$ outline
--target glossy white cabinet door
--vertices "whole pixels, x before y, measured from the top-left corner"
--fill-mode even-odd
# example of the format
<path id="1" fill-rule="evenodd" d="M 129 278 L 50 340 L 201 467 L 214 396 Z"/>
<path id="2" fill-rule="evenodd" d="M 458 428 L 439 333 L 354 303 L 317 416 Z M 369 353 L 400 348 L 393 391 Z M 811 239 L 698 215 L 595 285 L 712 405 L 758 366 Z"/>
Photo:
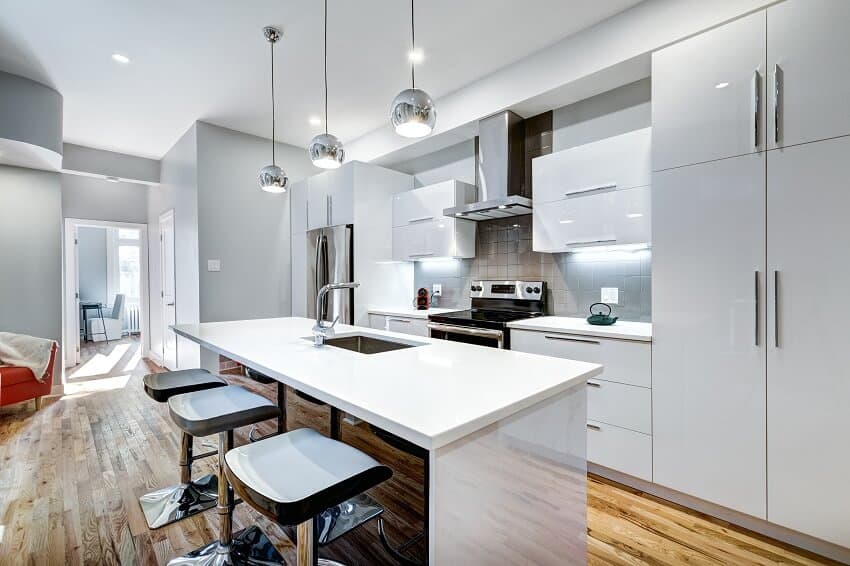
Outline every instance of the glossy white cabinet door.
<path id="1" fill-rule="evenodd" d="M 848 335 L 843 326 L 850 317 L 850 304 L 845 297 L 850 286 L 850 264 L 846 261 L 850 243 L 850 138 L 845 137 L 768 152 L 768 266 L 769 272 L 768 363 L 768 519 L 772 522 L 850 548 L 850 366 L 847 361 Z M 774 270 L 778 273 L 778 298 L 774 284 Z M 778 337 L 774 334 L 778 321 Z"/>
<path id="2" fill-rule="evenodd" d="M 653 331 L 652 362 L 653 410 L 653 478 L 656 483 L 756 517 L 766 517 L 766 443 L 764 301 L 755 301 L 764 297 L 765 249 L 765 154 L 754 154 L 661 172 L 653 174 L 653 258 L 652 273 Z"/>
<path id="3" fill-rule="evenodd" d="M 329 215 L 329 225 L 354 224 L 354 194 L 356 185 L 354 181 L 355 169 L 355 163 L 349 163 L 337 169 L 326 172 Z M 369 175 L 364 170 L 361 175 Z M 364 183 L 369 181 L 365 178 Z"/>
<path id="4" fill-rule="evenodd" d="M 651 176 L 651 127 L 635 131 L 538 157 L 532 160 L 535 204 L 560 200 L 569 194 L 596 189 L 602 187 L 612 187 L 620 189 L 649 185 Z"/>
<path id="5" fill-rule="evenodd" d="M 616 206 L 613 210 L 614 216 L 615 234 L 618 244 L 651 243 L 651 187 L 647 186 L 617 191 L 616 196 Z"/>
<path id="6" fill-rule="evenodd" d="M 308 210 L 307 219 L 307 229 L 311 230 L 328 226 L 329 222 L 328 193 L 328 179 L 326 174 L 318 174 L 307 179 L 307 206 Z"/>
<path id="7" fill-rule="evenodd" d="M 308 224 L 307 217 L 308 213 L 307 209 L 308 185 L 308 181 L 304 179 L 293 184 L 289 190 L 291 225 L 291 233 L 295 233 L 306 232 Z"/>
<path id="8" fill-rule="evenodd" d="M 307 302 L 308 298 L 307 289 L 307 247 L 306 232 L 302 231 L 291 235 L 292 258 L 291 279 L 291 300 L 292 316 L 307 316 Z"/>
<path id="9" fill-rule="evenodd" d="M 393 196 L 393 226 L 402 226 L 411 223 L 443 219 L 443 209 L 470 203 L 476 200 L 477 190 L 474 186 L 455 180 L 447 181 L 399 193 Z"/>
<path id="10" fill-rule="evenodd" d="M 767 118 L 769 147 L 785 146 L 850 134 L 850 23 L 850 3 L 845 0 L 788 0 L 767 9 L 767 55 L 769 84 Z M 777 65 L 779 70 L 779 98 L 775 97 Z M 775 130 L 775 117 L 777 111 L 779 116 L 779 132 Z"/>
<path id="11" fill-rule="evenodd" d="M 754 82 L 764 95 L 765 48 L 765 12 L 761 11 L 655 52 L 652 58 L 652 136 L 653 170 L 661 170 L 755 152 L 765 147 L 764 96 L 756 107 Z M 754 138 L 758 128 L 759 140 Z"/>

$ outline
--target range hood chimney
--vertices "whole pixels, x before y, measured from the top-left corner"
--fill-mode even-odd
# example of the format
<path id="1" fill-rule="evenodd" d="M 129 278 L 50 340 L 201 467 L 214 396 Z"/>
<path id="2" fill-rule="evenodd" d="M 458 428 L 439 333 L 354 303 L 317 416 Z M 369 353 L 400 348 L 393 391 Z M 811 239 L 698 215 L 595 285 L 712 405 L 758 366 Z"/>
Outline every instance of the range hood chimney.
<path id="1" fill-rule="evenodd" d="M 522 118 L 511 111 L 505 111 L 479 121 L 479 140 L 476 161 L 479 200 L 475 203 L 444 209 L 443 215 L 479 221 L 525 215 L 532 213 L 531 187 L 524 187 L 525 171 L 525 126 Z"/>

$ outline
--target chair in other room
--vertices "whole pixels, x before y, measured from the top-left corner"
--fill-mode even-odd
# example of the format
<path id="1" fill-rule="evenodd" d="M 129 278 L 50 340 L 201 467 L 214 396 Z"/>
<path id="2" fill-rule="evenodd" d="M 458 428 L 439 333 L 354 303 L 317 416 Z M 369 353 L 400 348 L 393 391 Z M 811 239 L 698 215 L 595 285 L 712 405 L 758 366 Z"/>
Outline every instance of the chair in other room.
<path id="1" fill-rule="evenodd" d="M 88 332 L 93 341 L 112 340 L 117 340 L 121 338 L 123 334 L 123 329 L 125 301 L 125 294 L 116 294 L 114 299 L 112 308 L 110 313 L 104 316 L 103 321 L 99 317 L 88 320 Z"/>

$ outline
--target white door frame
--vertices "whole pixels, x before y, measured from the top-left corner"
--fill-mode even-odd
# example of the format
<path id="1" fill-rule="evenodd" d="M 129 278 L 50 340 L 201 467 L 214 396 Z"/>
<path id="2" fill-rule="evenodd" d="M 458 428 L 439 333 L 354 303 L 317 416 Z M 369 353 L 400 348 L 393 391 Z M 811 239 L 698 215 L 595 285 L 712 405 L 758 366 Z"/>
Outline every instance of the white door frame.
<path id="1" fill-rule="evenodd" d="M 79 364 L 80 337 L 79 304 L 78 294 L 79 290 L 77 239 L 78 227 L 92 227 L 136 229 L 140 230 L 140 309 L 141 313 L 140 320 L 141 347 L 143 352 L 150 349 L 148 282 L 148 237 L 147 224 L 65 218 L 65 269 L 63 287 L 65 310 L 63 317 L 63 343 L 68 346 L 64 348 L 64 368 Z"/>
<path id="2" fill-rule="evenodd" d="M 178 342 L 175 336 L 173 364 L 169 364 L 169 359 L 166 355 L 166 348 L 169 338 L 170 329 L 166 314 L 166 298 L 165 294 L 167 270 L 165 268 L 166 254 L 164 253 L 163 224 L 171 222 L 171 258 L 173 263 L 171 271 L 174 279 L 173 284 L 174 293 L 172 306 L 174 307 L 176 324 L 176 305 L 177 301 L 176 272 L 176 233 L 175 212 L 173 208 L 162 213 L 158 219 L 160 287 L 159 308 L 159 313 L 161 328 L 161 350 L 156 353 L 160 358 L 162 367 L 173 371 L 178 369 Z"/>

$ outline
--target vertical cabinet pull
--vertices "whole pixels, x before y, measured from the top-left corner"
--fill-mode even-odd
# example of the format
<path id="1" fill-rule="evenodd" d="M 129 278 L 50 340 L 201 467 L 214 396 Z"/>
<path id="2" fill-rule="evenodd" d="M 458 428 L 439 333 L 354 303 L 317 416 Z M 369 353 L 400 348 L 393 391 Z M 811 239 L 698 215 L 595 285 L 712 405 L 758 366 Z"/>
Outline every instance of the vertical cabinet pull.
<path id="1" fill-rule="evenodd" d="M 329 225 L 333 225 L 333 204 L 332 195 L 328 195 L 328 204 L 329 210 L 328 217 L 328 223 Z"/>
<path id="2" fill-rule="evenodd" d="M 780 348 L 780 339 L 779 320 L 780 316 L 779 311 L 779 295 L 780 291 L 779 284 L 779 270 L 774 271 L 774 340 L 776 348 Z"/>
<path id="3" fill-rule="evenodd" d="M 774 124 L 774 142 L 778 145 L 781 138 L 781 112 L 782 102 L 783 80 L 783 71 L 779 65 L 775 63 L 774 70 L 774 91 L 773 102 Z"/>
<path id="4" fill-rule="evenodd" d="M 758 70 L 754 70 L 752 89 L 753 97 L 753 143 L 756 150 L 760 144 L 760 112 L 761 90 L 761 85 L 760 74 Z"/>
<path id="5" fill-rule="evenodd" d="M 754 324 L 755 331 L 754 332 L 754 338 L 755 346 L 759 346 L 760 339 L 759 332 L 760 306 L 759 272 L 757 269 L 754 274 L 754 288 L 755 306 L 754 313 L 755 317 Z"/>

